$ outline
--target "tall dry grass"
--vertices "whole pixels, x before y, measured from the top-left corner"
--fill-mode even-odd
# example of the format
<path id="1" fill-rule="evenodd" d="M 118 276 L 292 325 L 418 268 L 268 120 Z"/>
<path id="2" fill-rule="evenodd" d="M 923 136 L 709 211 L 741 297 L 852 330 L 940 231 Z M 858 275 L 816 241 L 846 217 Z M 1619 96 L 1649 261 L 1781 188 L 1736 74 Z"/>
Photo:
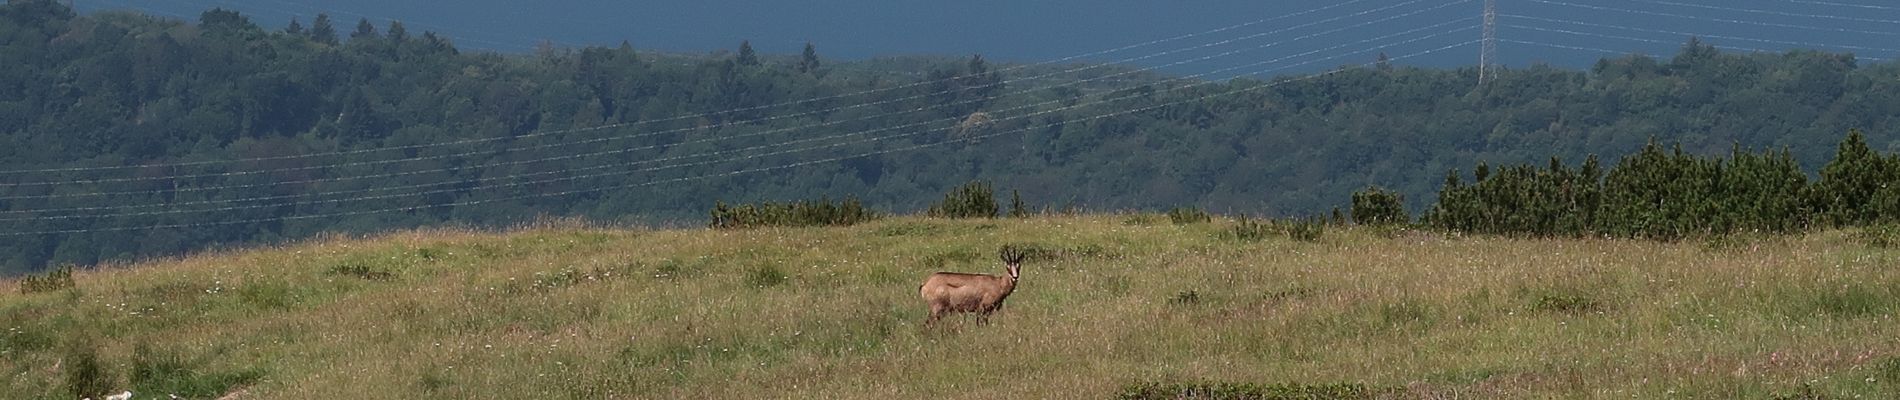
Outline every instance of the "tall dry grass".
<path id="1" fill-rule="evenodd" d="M 10 398 L 66 398 L 62 359 L 80 345 L 95 352 L 114 387 L 210 398 L 242 389 L 246 398 L 797 398 L 1049 398 L 1108 397 L 1137 382 L 1244 382 L 1282 384 L 1361 384 L 1397 398 L 1762 398 L 1808 391 L 1846 398 L 1882 398 L 1900 393 L 1900 330 L 1893 317 L 1900 308 L 1900 253 L 1860 244 L 1851 232 L 1677 243 L 1607 240 L 1515 240 L 1367 229 L 1332 229 L 1316 241 L 1232 239 L 1229 221 L 1185 225 L 1138 223 L 1120 215 L 979 221 L 896 218 L 853 227 L 740 230 L 618 230 L 571 223 L 532 225 L 506 234 L 445 228 L 365 238 L 333 237 L 274 248 L 205 255 L 78 273 L 76 290 L 0 297 L 0 390 Z M 988 327 L 955 318 L 942 330 L 920 330 L 925 311 L 915 287 L 926 274 L 941 270 L 1001 273 L 994 251 L 1007 242 L 1039 245 L 1049 254 L 1025 264 L 1020 288 Z"/>

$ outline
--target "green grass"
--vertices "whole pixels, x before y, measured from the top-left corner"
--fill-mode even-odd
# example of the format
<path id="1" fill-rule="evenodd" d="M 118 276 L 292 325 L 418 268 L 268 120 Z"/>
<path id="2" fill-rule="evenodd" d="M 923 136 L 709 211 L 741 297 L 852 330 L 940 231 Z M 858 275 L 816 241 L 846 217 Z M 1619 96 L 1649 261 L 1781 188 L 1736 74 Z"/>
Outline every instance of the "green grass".
<path id="1" fill-rule="evenodd" d="M 505 233 L 429 230 L 361 238 L 330 238 L 276 248 L 211 254 L 110 269 L 76 269 L 72 288 L 22 294 L 17 281 L 0 284 L 0 397 L 66 399 L 77 389 L 208 398 L 243 390 L 245 398 L 1063 398 L 1173 398 L 1184 393 L 1359 398 L 1888 398 L 1900 394 L 1900 267 L 1900 249 L 1869 245 L 1857 232 L 1839 231 L 1721 246 L 1617 240 L 1535 240 L 1459 237 L 1345 226 L 1306 241 L 1277 233 L 1236 240 L 1236 221 L 1128 224 L 1128 215 L 991 220 L 892 218 L 850 227 L 643 231 L 553 225 Z M 926 312 L 916 287 L 932 271 L 1003 272 L 994 252 L 1004 244 L 1036 250 L 1016 292 L 988 327 L 958 316 L 939 329 L 919 329 Z"/>

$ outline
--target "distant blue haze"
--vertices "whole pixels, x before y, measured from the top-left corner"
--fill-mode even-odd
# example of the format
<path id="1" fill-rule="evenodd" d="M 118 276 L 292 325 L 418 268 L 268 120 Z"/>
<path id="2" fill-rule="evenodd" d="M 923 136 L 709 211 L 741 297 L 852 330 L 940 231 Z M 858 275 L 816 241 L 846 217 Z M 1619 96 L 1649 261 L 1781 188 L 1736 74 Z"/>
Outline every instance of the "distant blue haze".
<path id="1" fill-rule="evenodd" d="M 757 1 L 468 0 L 453 2 L 405 0 L 258 0 L 244 1 L 178 0 L 78 0 L 80 10 L 133 9 L 156 15 L 191 19 L 214 6 L 240 10 L 262 25 L 279 28 L 295 17 L 307 23 L 318 12 L 328 12 L 345 33 L 366 16 L 380 27 L 399 19 L 413 32 L 432 30 L 452 36 L 463 49 L 524 53 L 545 39 L 563 46 L 613 46 L 626 39 L 640 49 L 694 53 L 729 50 L 745 39 L 767 54 L 796 54 L 807 41 L 815 43 L 823 56 L 837 61 L 896 55 L 983 55 L 994 60 L 1017 62 L 1045 61 L 1324 7 L 1340 2 L 1235 0 L 1179 1 L 1091 0 L 983 1 L 849 0 Z M 1887 59 L 1900 58 L 1900 4 L 1875 0 L 1562 0 L 1500 0 L 1502 38 L 1580 48 L 1575 49 L 1507 42 L 1501 46 L 1503 63 L 1517 68 L 1538 62 L 1579 69 L 1608 54 L 1582 48 L 1671 56 L 1688 35 L 1663 32 L 1696 33 L 1718 46 L 1778 50 L 1806 47 Z M 1096 62 L 1108 62 L 1291 27 L 1388 6 L 1392 9 L 1243 41 L 1132 62 L 1140 66 L 1156 66 L 1270 43 L 1447 4 L 1442 8 L 1380 23 L 1168 68 L 1169 72 L 1188 74 L 1217 70 L 1343 45 L 1339 49 L 1296 58 L 1301 61 L 1336 56 L 1278 72 L 1316 70 L 1339 65 L 1371 62 L 1378 52 L 1345 53 L 1477 23 L 1482 1 L 1363 0 L 1321 12 L 1087 59 Z M 1399 61 L 1404 64 L 1447 67 L 1475 65 L 1479 47 L 1469 45 Z M 1478 39 L 1475 29 L 1382 49 L 1394 57 Z M 1396 38 L 1359 44 L 1353 42 L 1461 18 L 1473 18 L 1465 23 Z M 1650 30 L 1568 24 L 1517 16 L 1569 20 Z M 1265 69 L 1251 66 L 1208 76 L 1222 78 Z"/>

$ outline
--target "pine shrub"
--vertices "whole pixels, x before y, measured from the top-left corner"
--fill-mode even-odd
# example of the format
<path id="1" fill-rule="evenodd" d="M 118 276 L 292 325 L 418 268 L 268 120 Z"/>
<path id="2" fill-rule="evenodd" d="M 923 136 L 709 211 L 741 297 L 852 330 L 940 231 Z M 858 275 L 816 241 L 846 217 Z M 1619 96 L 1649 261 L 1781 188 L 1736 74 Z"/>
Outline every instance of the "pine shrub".
<path id="1" fill-rule="evenodd" d="M 1410 223 L 1410 217 L 1404 208 L 1404 198 L 1402 194 L 1374 186 L 1352 193 L 1351 217 L 1355 224 L 1376 226 L 1402 224 Z"/>
<path id="2" fill-rule="evenodd" d="M 999 214 L 998 205 L 995 200 L 993 190 L 989 182 L 981 181 L 972 181 L 947 193 L 942 201 L 930 207 L 928 215 L 933 217 L 946 218 L 996 218 Z"/>
<path id="3" fill-rule="evenodd" d="M 1231 228 L 1228 232 L 1231 237 L 1239 240 L 1248 241 L 1257 241 L 1262 240 L 1276 233 L 1277 229 L 1270 222 L 1263 222 L 1241 215 L 1236 221 L 1236 225 Z"/>
<path id="4" fill-rule="evenodd" d="M 711 212 L 710 227 L 718 229 L 741 229 L 763 227 L 847 226 L 879 219 L 881 215 L 864 207 L 856 198 L 848 197 L 839 203 L 826 198 L 814 201 L 800 201 L 788 203 L 765 202 L 730 206 L 722 202 L 716 202 Z"/>
<path id="5" fill-rule="evenodd" d="M 1479 162 L 1473 183 L 1465 184 L 1455 169 L 1447 175 L 1438 200 L 1421 218 L 1422 225 L 1445 231 L 1535 237 L 1576 237 L 1590 235 L 1672 241 L 1688 238 L 1743 233 L 1798 233 L 1818 224 L 1867 225 L 1900 218 L 1900 189 L 1881 186 L 1900 177 L 1900 162 L 1873 154 L 1856 131 L 1844 141 L 1835 161 L 1821 171 L 1821 181 L 1811 184 L 1789 149 L 1752 152 L 1736 146 L 1726 158 L 1687 155 L 1679 146 L 1668 150 L 1654 141 L 1605 171 L 1592 155 L 1577 169 L 1552 158 L 1547 169 L 1524 165 L 1493 167 Z M 1354 194 L 1354 220 L 1360 220 L 1361 206 L 1387 202 L 1374 193 L 1363 192 Z"/>
<path id="6" fill-rule="evenodd" d="M 1010 217 L 1019 219 L 1029 217 L 1029 213 L 1026 204 L 1022 199 L 1019 192 L 1015 190 L 1012 190 L 1011 203 L 1011 207 L 1009 213 Z"/>

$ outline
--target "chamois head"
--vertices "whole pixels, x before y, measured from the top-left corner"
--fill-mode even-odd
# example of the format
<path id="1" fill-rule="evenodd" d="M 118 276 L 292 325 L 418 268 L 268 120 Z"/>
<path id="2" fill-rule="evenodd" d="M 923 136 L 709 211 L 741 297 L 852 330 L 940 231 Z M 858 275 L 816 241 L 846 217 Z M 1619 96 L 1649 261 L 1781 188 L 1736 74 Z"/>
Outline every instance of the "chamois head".
<path id="1" fill-rule="evenodd" d="M 1020 264 L 1026 256 L 1025 252 L 1013 246 L 1005 245 L 999 252 L 999 257 L 1004 263 L 1006 267 L 1006 271 L 1011 281 L 1017 281 L 1020 277 Z"/>
<path id="2" fill-rule="evenodd" d="M 1020 277 L 1020 265 L 1027 253 L 1013 246 L 1005 246 L 999 252 L 999 257 L 1005 265 L 1006 276 L 944 272 L 934 273 L 926 279 L 919 289 L 921 297 L 927 302 L 930 314 L 925 323 L 926 327 L 948 313 L 976 313 L 979 324 L 986 324 L 990 314 L 1001 308 L 1004 300 L 1013 292 Z"/>

